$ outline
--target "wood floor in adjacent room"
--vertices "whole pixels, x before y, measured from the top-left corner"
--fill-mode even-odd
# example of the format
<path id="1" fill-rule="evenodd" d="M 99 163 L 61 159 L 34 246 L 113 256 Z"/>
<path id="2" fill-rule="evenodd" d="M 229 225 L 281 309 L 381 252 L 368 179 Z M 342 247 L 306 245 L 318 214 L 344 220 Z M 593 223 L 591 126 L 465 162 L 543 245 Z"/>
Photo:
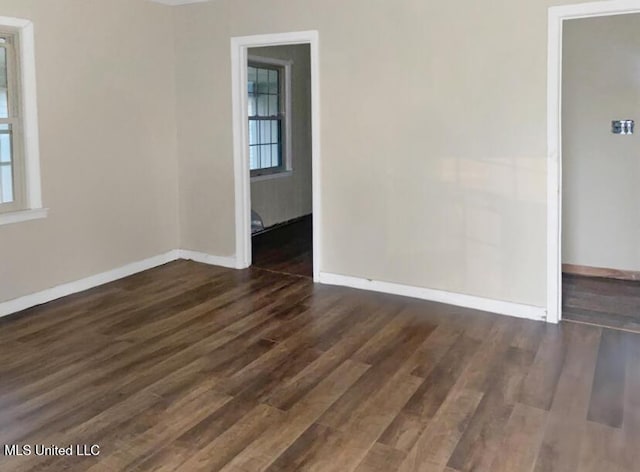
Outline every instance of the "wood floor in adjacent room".
<path id="1" fill-rule="evenodd" d="M 253 267 L 279 272 L 308 277 L 313 277 L 313 254 L 312 215 L 308 215 L 294 221 L 269 229 L 262 233 L 252 236 L 252 255 Z"/>
<path id="2" fill-rule="evenodd" d="M 635 471 L 640 463 L 640 335 L 573 323 L 554 326 L 409 299 L 312 284 L 311 280 L 257 269 L 234 271 L 180 261 L 0 320 L 0 444 L 100 445 L 99 457 L 7 457 L 0 454 L 0 471 L 290 471 L 552 472 Z"/>
<path id="3" fill-rule="evenodd" d="M 623 280 L 563 274 L 562 284 L 563 292 L 563 319 L 632 331 L 640 333 L 640 281 Z"/>

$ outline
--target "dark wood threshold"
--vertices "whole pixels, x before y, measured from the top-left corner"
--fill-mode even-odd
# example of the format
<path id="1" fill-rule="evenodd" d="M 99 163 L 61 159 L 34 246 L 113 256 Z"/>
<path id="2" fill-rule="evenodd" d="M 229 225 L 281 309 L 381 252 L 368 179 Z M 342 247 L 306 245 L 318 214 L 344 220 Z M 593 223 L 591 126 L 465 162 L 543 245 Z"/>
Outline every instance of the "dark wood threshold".
<path id="1" fill-rule="evenodd" d="M 562 272 L 568 274 L 589 277 L 609 278 L 610 279 L 623 280 L 640 281 L 640 271 L 634 271 L 595 267 L 567 264 L 562 264 Z"/>

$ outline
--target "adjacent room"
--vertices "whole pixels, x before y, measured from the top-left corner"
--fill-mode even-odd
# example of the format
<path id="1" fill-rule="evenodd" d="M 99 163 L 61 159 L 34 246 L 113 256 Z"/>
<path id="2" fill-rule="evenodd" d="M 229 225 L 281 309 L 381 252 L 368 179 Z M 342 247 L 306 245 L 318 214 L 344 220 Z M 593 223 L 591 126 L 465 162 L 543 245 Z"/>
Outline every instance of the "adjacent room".
<path id="1" fill-rule="evenodd" d="M 640 90 L 640 0 L 477 2 L 432 2 L 421 0 L 0 0 L 0 472 L 224 471 L 229 472 L 566 472 L 637 471 L 640 460 L 640 281 L 637 130 Z"/>
<path id="2" fill-rule="evenodd" d="M 640 185 L 640 142 L 632 118 L 637 119 L 637 104 L 640 100 L 640 86 L 637 63 L 640 56 L 640 14 L 569 20 L 564 30 L 563 70 L 563 309 L 564 319 L 615 327 L 640 332 Z"/>
<path id="3" fill-rule="evenodd" d="M 313 276 L 312 185 L 312 133 L 310 48 L 308 44 L 251 48 L 248 51 L 248 104 L 250 183 L 252 218 L 252 267 L 309 277 Z"/>

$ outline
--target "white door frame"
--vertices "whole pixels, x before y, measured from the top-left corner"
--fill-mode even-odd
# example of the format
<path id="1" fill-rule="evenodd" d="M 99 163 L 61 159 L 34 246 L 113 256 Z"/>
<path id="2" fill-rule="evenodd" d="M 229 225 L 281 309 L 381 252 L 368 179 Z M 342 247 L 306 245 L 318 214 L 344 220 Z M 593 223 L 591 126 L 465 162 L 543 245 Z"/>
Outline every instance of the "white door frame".
<path id="1" fill-rule="evenodd" d="M 549 24 L 548 35 L 548 70 L 547 115 L 548 131 L 547 182 L 547 299 L 548 321 L 556 323 L 562 319 L 562 288 L 561 266 L 562 232 L 562 70 L 562 45 L 563 21 L 573 19 L 636 13 L 640 13 L 640 0 L 609 0 L 553 7 L 549 8 L 548 19 Z"/>
<path id="2" fill-rule="evenodd" d="M 283 33 L 236 37 L 231 38 L 232 97 L 233 115 L 233 136 L 235 187 L 235 217 L 236 259 L 237 268 L 242 269 L 251 266 L 251 200 L 248 133 L 247 75 L 248 49 L 255 47 L 310 44 L 312 124 L 312 139 L 313 259 L 313 275 L 315 283 L 319 281 L 321 254 L 321 238 L 320 135 L 320 99 L 319 62 L 319 35 L 317 31 L 302 31 Z"/>

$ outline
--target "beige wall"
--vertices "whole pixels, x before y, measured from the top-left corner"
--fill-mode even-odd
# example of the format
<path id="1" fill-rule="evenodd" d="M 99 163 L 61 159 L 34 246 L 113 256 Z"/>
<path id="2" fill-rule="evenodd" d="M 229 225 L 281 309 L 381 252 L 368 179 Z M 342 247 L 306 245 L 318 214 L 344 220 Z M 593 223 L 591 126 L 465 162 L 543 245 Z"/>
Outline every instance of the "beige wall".
<path id="1" fill-rule="evenodd" d="M 177 187 L 177 170 L 173 25 L 171 8 L 149 2 L 125 0 L 0 0 L 0 15 L 31 19 L 35 27 L 43 201 L 50 211 L 48 219 L 0 226 L 0 302 L 118 267 L 174 249 L 178 246 Z"/>
<path id="2" fill-rule="evenodd" d="M 546 88 L 547 6 L 568 2 L 541 0 L 478 2 L 426 2 L 422 0 L 263 0 L 257 9 L 254 0 L 220 0 L 171 9 L 139 0 L 0 0 L 0 14 L 32 18 L 36 25 L 44 202 L 52 211 L 47 220 L 0 227 L 0 301 L 122 265 L 178 246 L 220 256 L 234 255 L 234 200 L 229 39 L 234 36 L 315 29 L 320 36 L 323 257 L 320 269 L 325 271 L 536 305 L 545 305 L 546 209 Z M 176 122 L 179 180 L 176 186 Z M 174 26 L 176 57 L 172 47 Z"/>
<path id="3" fill-rule="evenodd" d="M 479 2 L 429 2 L 422 0 L 263 0 L 256 9 L 254 0 L 220 0 L 176 9 L 181 176 L 182 245 L 224 257 L 234 253 L 234 212 L 230 64 L 229 41 L 232 36 L 318 29 L 320 38 L 323 253 L 320 270 L 541 306 L 546 304 L 546 113 L 547 7 L 561 2 L 539 0 Z"/>
<path id="4" fill-rule="evenodd" d="M 310 214 L 312 210 L 311 127 L 310 54 L 309 45 L 286 46 L 253 48 L 249 50 L 249 55 L 253 56 L 293 61 L 291 71 L 292 135 L 292 159 L 293 175 L 286 177 L 251 182 L 251 195 L 252 209 L 259 213 L 266 227 L 302 216 Z"/>
<path id="5" fill-rule="evenodd" d="M 640 14 L 567 21 L 564 28 L 563 80 L 563 262 L 578 265 L 640 271 L 640 134 L 624 136 L 613 135 L 610 130 L 611 119 L 640 119 L 640 78 L 638 66 L 640 62 Z"/>

